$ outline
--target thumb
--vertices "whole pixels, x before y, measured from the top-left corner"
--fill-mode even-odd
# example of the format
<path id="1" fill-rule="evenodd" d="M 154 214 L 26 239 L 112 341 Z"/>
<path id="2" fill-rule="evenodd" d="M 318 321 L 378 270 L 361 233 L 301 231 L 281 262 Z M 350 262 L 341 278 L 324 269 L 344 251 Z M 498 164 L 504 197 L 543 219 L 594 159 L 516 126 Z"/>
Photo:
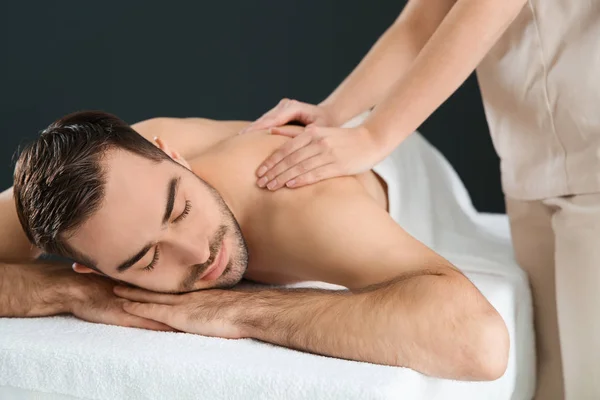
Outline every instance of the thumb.
<path id="1" fill-rule="evenodd" d="M 274 127 L 269 129 L 269 133 L 273 135 L 278 135 L 293 138 L 303 133 L 304 132 L 304 128 L 297 126 L 285 126 L 283 127 Z"/>
<path id="2" fill-rule="evenodd" d="M 280 127 L 295 119 L 303 121 L 307 118 L 307 116 L 300 105 L 292 105 L 294 106 L 281 108 L 279 106 L 270 111 L 249 125 L 239 133 L 241 134 L 257 130 L 268 129 L 276 127 Z"/>

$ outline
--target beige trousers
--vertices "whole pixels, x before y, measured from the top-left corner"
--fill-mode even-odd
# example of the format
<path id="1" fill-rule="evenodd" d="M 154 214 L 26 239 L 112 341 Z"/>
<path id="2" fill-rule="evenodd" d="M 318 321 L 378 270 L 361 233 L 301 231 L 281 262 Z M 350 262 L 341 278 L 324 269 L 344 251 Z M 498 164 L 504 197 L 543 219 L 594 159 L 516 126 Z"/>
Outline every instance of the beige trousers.
<path id="1" fill-rule="evenodd" d="M 600 399 L 600 193 L 552 198 L 536 201 L 515 200 L 507 197 L 506 201 L 517 262 L 528 273 L 533 297 L 538 372 L 536 399 L 545 400 L 561 399 L 574 400 Z"/>

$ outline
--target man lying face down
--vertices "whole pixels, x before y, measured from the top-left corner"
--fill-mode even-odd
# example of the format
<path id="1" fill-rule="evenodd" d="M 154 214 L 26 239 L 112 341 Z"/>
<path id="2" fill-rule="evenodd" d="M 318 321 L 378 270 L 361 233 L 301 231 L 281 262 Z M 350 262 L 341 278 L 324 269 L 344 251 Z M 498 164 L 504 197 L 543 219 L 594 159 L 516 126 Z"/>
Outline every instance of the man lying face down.
<path id="1" fill-rule="evenodd" d="M 351 177 L 336 178 L 300 188 L 272 191 L 256 186 L 256 169 L 261 161 L 289 138 L 261 132 L 236 135 L 244 123 L 189 119 L 157 118 L 130 126 L 113 115 L 97 112 L 79 112 L 56 121 L 20 154 L 15 172 L 14 195 L 18 217 L 29 240 L 45 252 L 73 259 L 75 272 L 99 274 L 137 287 L 117 287 L 117 295 L 134 301 L 124 306 L 127 312 L 161 322 L 183 331 L 221 337 L 250 337 L 296 349 L 336 357 L 411 368 L 428 375 L 455 379 L 476 380 L 498 379 L 506 370 L 509 347 L 508 331 L 500 315 L 465 276 L 443 258 L 409 235 L 390 216 L 385 182 L 372 171 Z M 304 281 L 322 281 L 346 287 L 348 291 L 272 288 L 261 290 L 245 290 L 234 287 L 242 278 L 268 284 L 285 284 Z"/>

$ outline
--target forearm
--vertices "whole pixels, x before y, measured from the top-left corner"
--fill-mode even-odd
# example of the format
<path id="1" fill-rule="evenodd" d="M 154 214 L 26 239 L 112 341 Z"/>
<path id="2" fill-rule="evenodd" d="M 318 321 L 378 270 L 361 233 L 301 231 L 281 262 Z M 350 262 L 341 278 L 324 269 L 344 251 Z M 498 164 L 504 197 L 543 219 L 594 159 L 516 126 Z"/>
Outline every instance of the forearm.
<path id="1" fill-rule="evenodd" d="M 0 263 L 0 317 L 25 317 L 46 316 L 69 312 L 70 286 L 74 273 L 67 265 L 55 264 L 12 264 Z"/>
<path id="2" fill-rule="evenodd" d="M 502 319 L 465 277 L 460 284 L 456 284 L 455 276 L 431 273 L 405 276 L 356 294 L 307 289 L 297 290 L 269 290 L 256 292 L 244 298 L 245 313 L 242 324 L 250 337 L 304 351 L 341 358 L 394 366 L 408 367 L 428 375 L 456 379 L 494 379 L 498 372 L 487 361 L 498 354 L 485 354 L 503 348 L 499 342 L 495 348 L 488 345 L 499 337 L 492 337 Z"/>
<path id="3" fill-rule="evenodd" d="M 327 108 L 334 117 L 336 125 L 340 125 L 355 116 L 369 109 L 380 102 L 399 77 L 406 73 L 425 44 L 450 8 L 452 2 L 446 1 L 437 1 L 433 4 L 422 5 L 419 1 L 413 1 L 408 4 L 394 23 L 388 28 L 354 70 L 321 104 Z"/>
<path id="4" fill-rule="evenodd" d="M 383 148 L 393 149 L 407 136 L 420 126 L 430 114 L 444 102 L 468 77 L 518 14 L 526 0 L 458 0 L 420 53 L 408 72 L 399 79 L 383 101 L 377 106 L 364 125 L 381 144 Z"/>

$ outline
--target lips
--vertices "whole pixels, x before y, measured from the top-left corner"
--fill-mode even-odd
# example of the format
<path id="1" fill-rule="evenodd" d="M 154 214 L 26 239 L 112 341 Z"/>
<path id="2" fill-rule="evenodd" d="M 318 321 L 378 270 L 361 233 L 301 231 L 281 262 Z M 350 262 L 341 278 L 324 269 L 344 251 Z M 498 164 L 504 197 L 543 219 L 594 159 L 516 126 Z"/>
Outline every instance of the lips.
<path id="1" fill-rule="evenodd" d="M 219 277 L 222 273 L 227 263 L 227 253 L 224 240 L 223 240 L 219 249 L 219 251 L 214 260 L 212 264 L 202 275 L 199 279 L 202 280 L 213 280 Z"/>

